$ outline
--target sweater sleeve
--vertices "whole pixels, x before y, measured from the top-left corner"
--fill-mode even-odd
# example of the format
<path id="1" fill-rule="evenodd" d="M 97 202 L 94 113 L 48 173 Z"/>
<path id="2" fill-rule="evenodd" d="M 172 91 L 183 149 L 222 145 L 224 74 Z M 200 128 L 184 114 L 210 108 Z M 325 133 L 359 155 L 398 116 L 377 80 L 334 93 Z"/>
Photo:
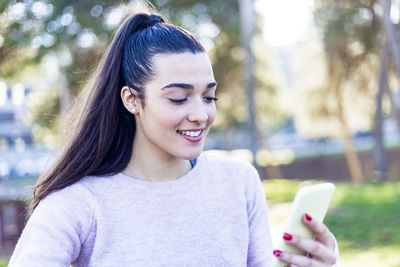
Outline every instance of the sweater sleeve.
<path id="1" fill-rule="evenodd" d="M 47 266 L 51 267 L 68 266 L 76 260 L 80 253 L 81 247 L 90 231 L 92 224 L 92 210 L 91 206 L 88 202 L 87 196 L 73 185 L 74 189 L 68 188 L 52 193 L 40 202 L 29 219 L 23 231 L 10 260 L 9 267 L 23 267 L 28 266 L 32 267 Z"/>
<path id="2" fill-rule="evenodd" d="M 270 231 L 267 207 L 265 195 L 260 178 L 256 170 L 252 166 L 249 179 L 249 183 L 247 191 L 247 206 L 248 216 L 249 238 L 248 253 L 247 266 L 257 267 L 262 266 L 272 266 L 273 259 L 272 252 L 272 241 Z"/>

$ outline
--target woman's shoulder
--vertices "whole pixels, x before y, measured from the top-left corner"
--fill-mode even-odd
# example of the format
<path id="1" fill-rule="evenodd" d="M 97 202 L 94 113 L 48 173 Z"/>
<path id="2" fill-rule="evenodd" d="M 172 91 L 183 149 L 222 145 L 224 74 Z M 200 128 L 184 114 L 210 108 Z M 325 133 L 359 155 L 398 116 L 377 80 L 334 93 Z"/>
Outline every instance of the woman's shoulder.
<path id="1" fill-rule="evenodd" d="M 92 209 L 96 206 L 98 188 L 104 185 L 104 180 L 110 179 L 110 176 L 87 176 L 82 178 L 78 181 L 61 189 L 52 192 L 43 199 L 38 205 L 54 206 L 58 207 L 62 206 L 65 208 L 69 208 L 73 209 L 83 207 Z"/>

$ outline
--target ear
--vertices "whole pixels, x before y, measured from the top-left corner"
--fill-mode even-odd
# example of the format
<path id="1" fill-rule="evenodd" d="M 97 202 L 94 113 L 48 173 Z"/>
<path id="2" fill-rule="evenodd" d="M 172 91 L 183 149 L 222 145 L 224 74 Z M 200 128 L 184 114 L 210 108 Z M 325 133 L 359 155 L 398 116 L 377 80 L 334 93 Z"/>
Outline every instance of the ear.
<path id="1" fill-rule="evenodd" d="M 137 92 L 133 89 L 131 89 L 127 86 L 123 86 L 121 90 L 121 98 L 123 103 L 125 107 L 130 113 L 134 114 L 138 114 L 140 106 L 141 105 L 138 105 L 139 100 L 137 96 Z"/>

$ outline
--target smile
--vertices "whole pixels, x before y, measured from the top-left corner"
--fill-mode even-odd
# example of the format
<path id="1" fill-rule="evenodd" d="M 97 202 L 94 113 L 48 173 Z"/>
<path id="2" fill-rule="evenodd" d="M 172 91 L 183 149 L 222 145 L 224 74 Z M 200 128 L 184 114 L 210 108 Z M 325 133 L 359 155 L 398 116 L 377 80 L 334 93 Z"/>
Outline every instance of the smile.
<path id="1" fill-rule="evenodd" d="M 177 130 L 178 135 L 179 134 L 187 140 L 193 143 L 195 143 L 201 141 L 203 135 L 202 134 L 204 129 L 197 129 L 195 130 Z"/>
<path id="2" fill-rule="evenodd" d="M 182 134 L 183 135 L 194 137 L 196 137 L 200 135 L 202 130 L 194 131 L 179 131 L 178 129 L 178 133 Z"/>

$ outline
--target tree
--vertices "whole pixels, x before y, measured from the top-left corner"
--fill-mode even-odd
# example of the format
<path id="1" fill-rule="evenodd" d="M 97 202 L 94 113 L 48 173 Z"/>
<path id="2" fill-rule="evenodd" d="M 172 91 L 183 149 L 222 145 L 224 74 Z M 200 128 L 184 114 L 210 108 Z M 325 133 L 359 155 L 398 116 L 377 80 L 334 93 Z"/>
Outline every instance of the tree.
<path id="1" fill-rule="evenodd" d="M 396 33 L 396 28 L 390 19 L 391 1 L 387 0 L 378 0 L 381 6 L 383 11 L 383 24 L 384 34 L 386 41 L 384 46 L 388 46 L 389 51 L 391 52 L 393 64 L 394 64 L 398 80 L 400 77 L 400 46 L 397 34 Z M 391 101 L 392 107 L 392 112 L 395 119 L 397 123 L 398 128 L 400 129 L 400 113 L 399 109 L 396 105 L 393 100 L 393 94 L 391 90 L 387 90 Z"/>
<path id="2" fill-rule="evenodd" d="M 49 58 L 56 58 L 52 62 L 52 69 L 58 70 L 59 77 L 53 82 L 47 82 L 41 91 L 37 91 L 37 95 L 43 95 L 42 90 L 50 89 L 41 102 L 36 100 L 33 109 L 38 112 L 31 115 L 31 122 L 36 125 L 35 138 L 44 141 L 45 137 L 57 131 L 59 114 L 69 106 L 69 95 L 76 95 L 82 87 L 82 81 L 86 81 L 104 48 L 115 25 L 107 22 L 119 1 L 37 1 L 19 1 L 1 2 L 0 7 L 0 14 L 1 20 L 0 35 L 4 41 L 0 46 L 0 77 L 10 82 L 22 80 L 27 76 L 33 81 L 33 77 L 44 75 L 38 71 L 38 66 Z M 54 94 L 54 89 L 60 91 Z M 58 100 L 58 104 L 53 103 Z M 42 76 L 43 80 L 47 77 Z"/>
<path id="3" fill-rule="evenodd" d="M 348 121 L 348 115 L 354 108 L 354 99 L 351 107 L 347 106 L 343 101 L 344 93 L 351 91 L 355 95 L 368 101 L 375 94 L 377 86 L 370 82 L 371 75 L 378 72 L 376 38 L 379 38 L 379 19 L 374 9 L 375 1 L 366 1 L 362 0 L 352 1 L 322 1 L 316 0 L 315 21 L 322 31 L 327 68 L 327 85 L 325 86 L 326 94 L 332 97 L 336 103 L 336 106 L 329 106 L 327 112 L 322 112 L 322 114 L 334 114 L 339 123 L 341 131 L 341 135 L 344 141 L 346 149 L 346 156 L 349 168 L 354 182 L 360 182 L 364 179 L 360 162 L 357 156 L 352 137 L 352 130 Z M 369 118 L 371 126 L 374 117 L 372 112 L 366 114 Z M 326 110 L 328 107 L 320 107 Z"/>
<path id="4" fill-rule="evenodd" d="M 23 72 L 31 66 L 36 66 L 52 53 L 61 63 L 63 58 L 69 58 L 68 63 L 60 66 L 60 72 L 65 78 L 64 87 L 57 83 L 48 86 L 56 88 L 61 92 L 52 95 L 52 101 L 46 100 L 40 103 L 35 109 L 39 112 L 33 115 L 33 122 L 39 125 L 42 130 L 50 129 L 56 125 L 54 121 L 58 119 L 58 115 L 44 116 L 40 114 L 61 114 L 62 106 L 66 106 L 69 98 L 74 98 L 89 78 L 120 20 L 129 12 L 136 12 L 146 10 L 155 10 L 161 13 L 170 21 L 194 32 L 206 47 L 210 56 L 216 78 L 219 84 L 218 93 L 220 100 L 217 106 L 219 115 L 215 124 L 215 129 L 224 130 L 234 127 L 242 127 L 250 117 L 244 108 L 247 104 L 246 92 L 242 86 L 244 79 L 241 63 L 245 58 L 240 40 L 240 21 L 238 0 L 211 0 L 199 2 L 192 0 L 165 0 L 154 1 L 154 5 L 146 1 L 130 1 L 124 2 L 112 0 L 78 1 L 61 1 L 49 0 L 45 2 L 38 0 L 21 2 L 16 0 L 0 4 L 0 13 L 1 21 L 0 34 L 8 37 L 0 48 L 0 77 L 11 81 L 20 79 Z M 270 83 L 266 84 L 265 79 L 256 79 L 256 93 L 261 91 L 269 96 L 273 97 L 274 88 Z M 57 106 L 48 104 L 63 95 L 65 95 Z M 268 110 L 262 110 L 263 117 L 267 117 L 273 106 Z M 255 34 L 260 32 L 256 26 Z"/>
<path id="5" fill-rule="evenodd" d="M 254 92 L 255 83 L 254 66 L 254 55 L 253 51 L 252 44 L 254 29 L 254 18 L 255 14 L 252 0 L 239 0 L 241 23 L 241 29 L 242 41 L 246 56 L 243 66 L 243 71 L 245 75 L 246 90 L 248 102 L 248 132 L 250 136 L 250 148 L 252 152 L 254 160 L 256 158 L 256 154 L 258 149 L 258 145 L 256 131 L 255 115 Z M 255 165 L 257 166 L 256 160 Z"/>
<path id="6" fill-rule="evenodd" d="M 383 12 L 383 23 L 384 33 L 390 48 L 391 53 L 393 57 L 393 62 L 396 68 L 398 78 L 400 78 L 400 46 L 397 34 L 396 33 L 396 29 L 392 22 L 390 18 L 391 2 L 390 0 L 379 0 L 380 5 L 382 6 Z"/>
<path id="7" fill-rule="evenodd" d="M 378 181 L 386 180 L 387 176 L 387 167 L 386 156 L 383 137 L 383 115 L 382 104 L 384 93 L 389 92 L 388 83 L 388 59 L 389 49 L 387 40 L 384 40 L 384 44 L 381 47 L 380 56 L 379 54 L 380 60 L 379 83 L 378 91 L 376 95 L 376 103 L 374 133 L 375 142 L 374 153 L 374 179 Z"/>
<path id="8" fill-rule="evenodd" d="M 355 1 L 341 1 L 337 2 L 315 1 L 317 7 L 316 14 L 316 20 L 323 33 L 327 61 L 330 66 L 339 65 L 344 72 L 341 83 L 345 86 L 350 83 L 353 89 L 363 93 L 374 102 L 373 112 L 370 116 L 375 139 L 374 158 L 374 179 L 383 180 L 387 178 L 387 167 L 385 147 L 383 141 L 383 134 L 382 129 L 385 116 L 382 102 L 385 94 L 389 95 L 391 112 L 400 130 L 400 114 L 395 102 L 389 82 L 394 73 L 389 63 L 391 58 L 398 80 L 400 76 L 400 47 L 396 30 L 397 25 L 394 25 L 390 18 L 391 0 L 357 0 Z M 378 78 L 376 83 L 370 83 L 373 74 Z M 329 72 L 331 83 L 337 78 Z"/>

